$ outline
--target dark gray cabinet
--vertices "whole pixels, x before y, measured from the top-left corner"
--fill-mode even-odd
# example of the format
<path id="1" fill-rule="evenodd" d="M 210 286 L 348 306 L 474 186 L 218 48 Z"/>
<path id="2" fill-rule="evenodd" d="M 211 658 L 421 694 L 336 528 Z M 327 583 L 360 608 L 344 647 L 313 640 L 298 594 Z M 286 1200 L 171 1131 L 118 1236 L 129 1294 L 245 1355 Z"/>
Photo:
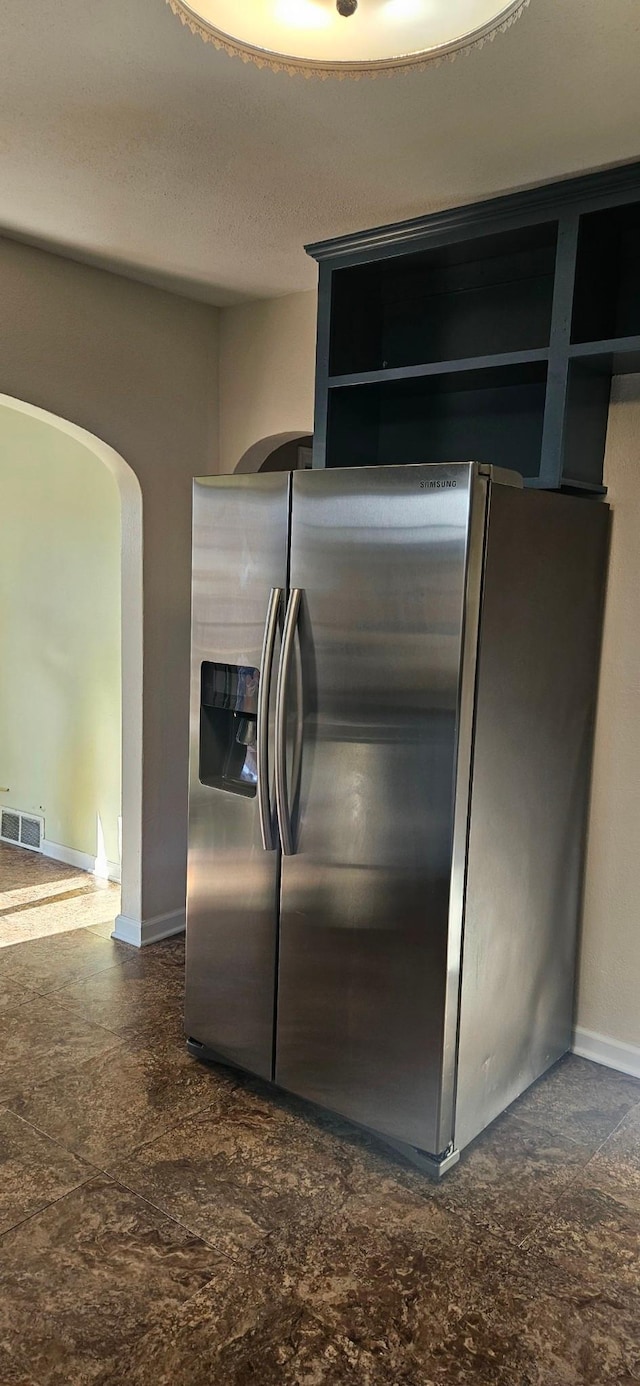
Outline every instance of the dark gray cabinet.
<path id="1" fill-rule="evenodd" d="M 640 370 L 640 163 L 388 227 L 380 228 L 307 247 L 320 266 L 314 467 L 439 462 L 468 458 L 520 470 L 529 486 L 601 492 L 605 437 L 612 374 Z"/>

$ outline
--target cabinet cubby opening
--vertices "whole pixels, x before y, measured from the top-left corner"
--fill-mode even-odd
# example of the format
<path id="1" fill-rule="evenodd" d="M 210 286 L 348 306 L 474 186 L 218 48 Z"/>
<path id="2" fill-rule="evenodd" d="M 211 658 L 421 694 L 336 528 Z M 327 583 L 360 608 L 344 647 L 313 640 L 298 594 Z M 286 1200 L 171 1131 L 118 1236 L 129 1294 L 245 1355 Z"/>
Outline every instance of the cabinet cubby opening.
<path id="1" fill-rule="evenodd" d="M 549 346 L 557 240 L 557 222 L 547 222 L 334 271 L 332 277 L 330 375 L 336 375 L 545 348 Z"/>
<path id="2" fill-rule="evenodd" d="M 625 338 L 640 334 L 640 202 L 585 215 L 580 220 L 572 328 L 572 342 L 576 343 Z"/>
<path id="3" fill-rule="evenodd" d="M 330 391 L 326 464 L 331 467 L 404 463 L 435 463 L 472 460 L 518 470 L 524 477 L 535 478 L 539 475 L 546 390 L 546 362 L 536 362 L 495 368 L 337 388 Z"/>

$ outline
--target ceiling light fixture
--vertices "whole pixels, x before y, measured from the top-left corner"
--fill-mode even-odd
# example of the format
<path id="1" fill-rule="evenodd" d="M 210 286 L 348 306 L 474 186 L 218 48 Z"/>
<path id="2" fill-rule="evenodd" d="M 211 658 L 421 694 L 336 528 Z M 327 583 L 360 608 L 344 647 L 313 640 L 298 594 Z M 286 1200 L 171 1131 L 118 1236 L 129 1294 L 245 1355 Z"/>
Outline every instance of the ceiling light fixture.
<path id="1" fill-rule="evenodd" d="M 424 66 L 457 56 L 494 38 L 497 32 L 511 26 L 527 6 L 530 0 L 167 0 L 175 14 L 195 33 L 226 52 L 262 67 L 308 76 L 346 76 L 356 78 Z"/>

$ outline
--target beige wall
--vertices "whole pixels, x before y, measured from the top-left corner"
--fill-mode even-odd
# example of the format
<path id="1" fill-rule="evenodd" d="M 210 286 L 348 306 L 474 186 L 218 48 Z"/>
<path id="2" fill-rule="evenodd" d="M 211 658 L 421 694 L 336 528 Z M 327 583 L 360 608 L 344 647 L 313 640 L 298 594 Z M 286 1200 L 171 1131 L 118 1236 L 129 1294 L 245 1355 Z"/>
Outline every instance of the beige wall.
<path id="1" fill-rule="evenodd" d="M 119 866 L 120 766 L 120 499 L 114 477 L 90 449 L 53 426 L 0 403 L 0 510 L 3 536 L 0 548 L 0 804 L 44 815 L 46 840 L 96 860 L 104 875 L 109 864 Z"/>
<path id="2" fill-rule="evenodd" d="M 605 478 L 613 511 L 612 546 L 608 587 L 598 711 L 588 851 L 578 1012 L 578 1024 L 585 1029 L 632 1046 L 640 1046 L 640 375 L 614 380 L 606 449 Z"/>
<path id="3" fill-rule="evenodd" d="M 217 310 L 9 240 L 0 243 L 0 300 L 2 304 L 2 334 L 0 340 L 0 391 L 72 420 L 112 446 L 134 470 L 142 488 L 144 605 L 142 721 L 143 752 L 139 863 L 123 858 L 123 913 L 148 921 L 167 914 L 178 923 L 184 910 L 186 845 L 190 573 L 191 477 L 217 470 Z M 124 752 L 122 800 L 126 801 L 126 778 L 140 773 Z M 131 711 L 124 706 L 123 737 Z"/>
<path id="4" fill-rule="evenodd" d="M 313 426 L 316 314 L 316 292 L 303 292 L 271 300 L 261 301 L 222 310 L 220 314 L 220 360 L 219 383 L 220 417 L 220 472 L 232 472 L 247 449 L 261 439 L 287 432 L 312 433 Z"/>

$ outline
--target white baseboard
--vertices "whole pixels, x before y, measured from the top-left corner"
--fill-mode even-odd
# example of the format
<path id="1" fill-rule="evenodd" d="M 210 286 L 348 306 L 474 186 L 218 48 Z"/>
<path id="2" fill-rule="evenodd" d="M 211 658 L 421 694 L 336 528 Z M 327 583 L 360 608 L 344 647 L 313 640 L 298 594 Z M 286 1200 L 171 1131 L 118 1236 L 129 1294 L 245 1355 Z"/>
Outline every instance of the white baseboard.
<path id="1" fill-rule="evenodd" d="M 41 851 L 44 856 L 90 873 L 101 879 L 106 879 L 116 882 L 120 882 L 121 876 L 120 864 L 96 858 L 90 855 L 43 838 L 41 845 Z"/>
<path id="2" fill-rule="evenodd" d="M 618 1041 L 578 1026 L 574 1033 L 573 1052 L 577 1055 L 640 1079 L 640 1047 Z"/>
<path id="3" fill-rule="evenodd" d="M 147 920 L 138 921 L 121 914 L 116 917 L 113 938 L 139 948 L 155 943 L 174 935 L 184 932 L 185 928 L 185 910 L 181 909 L 170 913 L 153 917 Z"/>

